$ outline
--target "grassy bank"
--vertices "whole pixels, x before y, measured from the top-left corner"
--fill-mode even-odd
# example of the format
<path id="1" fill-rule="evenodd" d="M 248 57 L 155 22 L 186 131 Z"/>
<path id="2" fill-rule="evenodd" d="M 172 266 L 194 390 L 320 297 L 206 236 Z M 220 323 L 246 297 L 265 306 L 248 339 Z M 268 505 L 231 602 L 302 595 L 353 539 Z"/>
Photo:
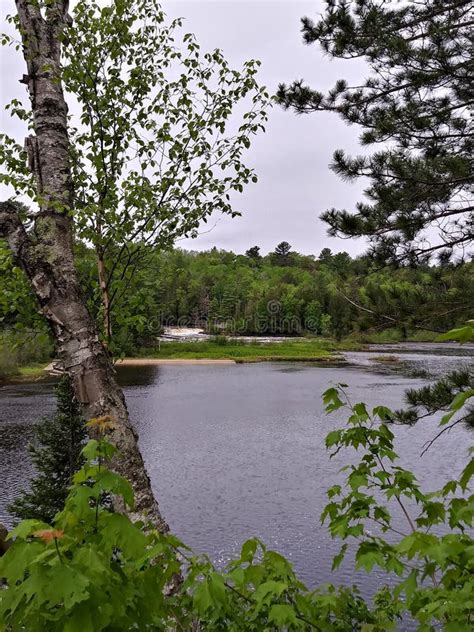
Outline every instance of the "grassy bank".
<path id="1" fill-rule="evenodd" d="M 431 342 L 435 341 L 438 334 L 435 332 L 424 330 L 417 330 L 407 333 L 405 338 L 400 329 L 394 328 L 390 328 L 379 332 L 371 333 L 356 333 L 351 335 L 347 340 L 348 341 L 352 340 L 364 344 L 389 344 L 409 342 Z"/>
<path id="2" fill-rule="evenodd" d="M 337 357 L 338 353 L 345 350 L 356 350 L 361 348 L 360 344 L 354 341 L 347 341 L 340 343 L 327 339 L 317 338 L 300 339 L 263 343 L 256 341 L 249 341 L 229 340 L 223 336 L 212 340 L 193 342 L 163 342 L 159 347 L 142 349 L 132 356 L 143 359 L 170 360 L 230 360 L 238 362 L 286 361 L 290 362 L 305 361 L 327 361 Z M 33 380 L 44 375 L 44 369 L 49 361 L 48 354 L 44 354 L 44 360 L 39 360 L 32 361 L 18 353 L 11 354 L 12 347 L 8 345 L 0 349 L 0 380 L 11 382 Z"/>
<path id="3" fill-rule="evenodd" d="M 44 369 L 48 366 L 49 362 L 43 362 L 39 363 L 35 363 L 24 366 L 18 367 L 18 377 L 27 379 L 32 378 L 41 377 L 44 373 Z"/>
<path id="4" fill-rule="evenodd" d="M 46 377 L 45 368 L 50 364 L 46 361 L 41 363 L 34 363 L 21 366 L 17 366 L 1 373 L 0 376 L 0 385 L 12 383 L 12 384 L 17 383 L 33 381 Z"/>
<path id="5" fill-rule="evenodd" d="M 0 382 L 21 379 L 34 379 L 43 374 L 44 367 L 49 363 L 53 349 L 52 343 L 46 334 L 24 331 L 20 332 L 9 330 L 4 330 L 0 336 Z"/>
<path id="6" fill-rule="evenodd" d="M 163 360 L 232 360 L 237 362 L 286 361 L 290 362 L 305 361 L 326 361 L 337 357 L 339 352 L 362 350 L 365 344 L 386 344 L 410 341 L 417 342 L 426 342 L 434 340 L 436 335 L 430 332 L 420 331 L 404 340 L 399 330 L 389 329 L 376 334 L 362 334 L 354 335 L 341 342 L 323 338 L 289 339 L 279 342 L 266 342 L 233 340 L 220 336 L 210 340 L 193 342 L 162 342 L 159 347 L 141 349 L 129 357 Z M 0 382 L 11 381 L 34 380 L 43 375 L 45 366 L 50 362 L 51 346 L 49 340 L 35 339 L 32 344 L 19 343 L 16 336 L 4 334 L 0 341 Z"/>
<path id="7" fill-rule="evenodd" d="M 281 342 L 262 343 L 256 342 L 240 342 L 224 338 L 220 340 L 192 342 L 167 342 L 161 343 L 160 348 L 142 350 L 138 357 L 144 357 L 160 359 L 229 359 L 238 362 L 279 361 L 311 361 L 328 360 L 334 357 L 341 350 L 356 349 L 361 346 L 356 343 L 341 344 L 333 341 L 324 339 L 292 340 Z"/>

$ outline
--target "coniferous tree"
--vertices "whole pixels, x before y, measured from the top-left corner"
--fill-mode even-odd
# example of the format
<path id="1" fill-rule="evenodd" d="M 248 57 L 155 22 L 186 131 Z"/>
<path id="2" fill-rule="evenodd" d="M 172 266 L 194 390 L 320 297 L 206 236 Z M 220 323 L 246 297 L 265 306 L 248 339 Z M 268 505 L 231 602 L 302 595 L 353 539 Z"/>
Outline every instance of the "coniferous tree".
<path id="1" fill-rule="evenodd" d="M 474 7 L 472 0 L 430 0 L 404 3 L 369 0 L 326 0 L 326 11 L 317 23 L 306 17 L 302 20 L 304 41 L 308 44 L 318 43 L 331 58 L 347 59 L 364 58 L 371 72 L 362 85 L 352 86 L 342 79 L 326 94 L 310 88 L 300 81 L 280 86 L 278 96 L 281 104 L 300 113 L 331 111 L 338 113 L 345 122 L 362 127 L 361 141 L 362 145 L 382 145 L 373 155 L 347 157 L 342 149 L 334 153 L 332 169 L 345 180 L 367 177 L 371 183 L 365 191 L 368 201 L 357 203 L 355 211 L 331 209 L 322 213 L 322 219 L 328 223 L 330 236 L 354 237 L 367 236 L 370 241 L 370 254 L 384 262 L 411 263 L 427 261 L 436 253 L 444 266 L 455 252 L 463 259 L 474 238 L 474 202 L 472 196 L 473 183 L 474 117 L 473 39 Z M 448 405 L 452 396 L 472 385 L 472 370 L 451 373 L 430 388 L 408 391 L 405 397 L 410 410 L 398 412 L 398 420 L 412 422 Z"/>
<path id="2" fill-rule="evenodd" d="M 10 513 L 17 519 L 36 519 L 51 523 L 56 513 L 62 510 L 74 473 L 81 467 L 81 451 L 87 436 L 79 405 L 74 395 L 68 377 L 63 377 L 56 388 L 57 408 L 54 414 L 41 420 L 35 427 L 35 441 L 29 447 L 30 456 L 38 474 L 31 480 L 30 491 L 24 490 L 9 508 Z"/>
<path id="3" fill-rule="evenodd" d="M 278 265 L 289 265 L 291 258 L 292 253 L 291 249 L 291 245 L 286 241 L 281 241 L 276 247 L 273 253 L 271 253 L 272 260 Z"/>
<path id="4" fill-rule="evenodd" d="M 256 260 L 260 260 L 262 257 L 260 253 L 260 247 L 258 246 L 253 246 L 246 251 L 245 254 L 246 257 Z"/>
<path id="5" fill-rule="evenodd" d="M 312 89 L 300 81 L 280 86 L 279 99 L 282 105 L 299 113 L 330 111 L 338 113 L 344 121 L 362 127 L 362 145 L 383 145 L 372 155 L 347 157 L 342 149 L 335 152 L 332 169 L 344 179 L 369 178 L 370 184 L 365 192 L 368 200 L 357 204 L 355 212 L 331 209 L 321 215 L 329 225 L 329 234 L 333 236 L 366 236 L 370 237 L 372 254 L 387 260 L 417 261 L 440 253 L 464 252 L 472 243 L 474 235 L 474 204 L 472 199 L 474 134 L 474 94 L 472 28 L 474 21 L 474 5 L 472 0 L 430 0 L 404 3 L 367 0 L 326 0 L 327 8 L 319 21 L 303 18 L 303 37 L 307 44 L 318 43 L 329 57 L 343 59 L 364 58 L 371 72 L 361 85 L 352 86 L 342 79 L 326 94 Z"/>
<path id="6" fill-rule="evenodd" d="M 290 254 L 291 250 L 291 246 L 288 242 L 284 241 L 278 244 L 275 249 L 275 254 L 282 257 L 286 257 Z"/>

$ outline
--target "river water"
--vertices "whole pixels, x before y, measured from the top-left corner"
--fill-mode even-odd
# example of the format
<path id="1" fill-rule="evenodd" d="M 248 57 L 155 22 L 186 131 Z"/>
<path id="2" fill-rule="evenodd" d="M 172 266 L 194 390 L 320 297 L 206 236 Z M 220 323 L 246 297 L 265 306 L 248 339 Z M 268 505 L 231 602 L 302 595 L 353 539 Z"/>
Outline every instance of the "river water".
<path id="1" fill-rule="evenodd" d="M 463 364 L 474 366 L 473 347 L 410 345 L 406 349 L 378 347 L 376 352 L 347 354 L 348 364 L 269 363 L 201 366 L 181 365 L 122 367 L 119 374 L 156 494 L 171 529 L 197 552 L 206 552 L 220 565 L 237 553 L 243 540 L 255 536 L 292 559 L 303 580 L 310 585 L 328 581 L 363 584 L 363 592 L 369 594 L 385 579 L 380 575 L 355 573 L 349 561 L 335 575 L 330 573 L 332 558 L 340 547 L 319 523 L 319 516 L 326 502 L 325 489 L 341 479 L 340 469 L 353 455 L 341 455 L 330 461 L 324 446 L 324 438 L 331 429 L 343 426 L 344 415 L 325 415 L 320 395 L 330 384 L 347 383 L 352 400 L 400 408 L 405 389 L 426 384 L 429 377 Z M 2 480 L 0 503 L 0 522 L 11 525 L 6 506 L 32 474 L 27 451 L 34 421 L 54 408 L 51 381 L 5 386 L 0 389 L 0 461 Z M 427 419 L 412 427 L 394 426 L 401 465 L 413 470 L 431 490 L 459 472 L 473 438 L 473 430 L 460 426 L 444 436 L 421 458 L 424 443 L 436 434 L 437 420 Z M 379 356 L 396 354 L 402 360 L 382 362 Z"/>

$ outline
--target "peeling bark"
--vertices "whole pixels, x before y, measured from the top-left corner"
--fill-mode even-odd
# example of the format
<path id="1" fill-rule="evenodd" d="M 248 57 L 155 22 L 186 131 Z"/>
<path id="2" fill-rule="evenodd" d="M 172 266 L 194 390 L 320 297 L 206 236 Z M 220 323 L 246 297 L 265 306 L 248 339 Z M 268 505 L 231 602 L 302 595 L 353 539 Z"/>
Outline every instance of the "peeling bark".
<path id="1" fill-rule="evenodd" d="M 87 310 L 75 267 L 73 252 L 73 188 L 69 158 L 69 144 L 67 128 L 67 105 L 64 99 L 60 77 L 61 32 L 68 19 L 66 0 L 51 2 L 43 15 L 37 5 L 30 0 L 16 0 L 18 14 L 28 75 L 22 80 L 27 84 L 31 102 L 35 135 L 29 136 L 26 140 L 29 164 L 35 178 L 40 210 L 34 217 L 34 229 L 27 233 L 18 213 L 18 208 L 14 202 L 0 202 L 0 237 L 5 237 L 19 265 L 24 269 L 57 342 L 59 356 L 65 370 L 71 377 L 75 392 L 84 409 L 86 418 L 108 415 L 115 420 L 115 428 L 110 432 L 109 439 L 118 449 L 120 454 L 112 464 L 113 469 L 129 480 L 135 492 L 136 507 L 130 517 L 150 520 L 162 531 L 169 530 L 159 511 L 137 442 L 137 437 L 131 425 L 122 391 L 117 384 L 113 367 L 108 353 L 100 341 L 95 323 Z"/>

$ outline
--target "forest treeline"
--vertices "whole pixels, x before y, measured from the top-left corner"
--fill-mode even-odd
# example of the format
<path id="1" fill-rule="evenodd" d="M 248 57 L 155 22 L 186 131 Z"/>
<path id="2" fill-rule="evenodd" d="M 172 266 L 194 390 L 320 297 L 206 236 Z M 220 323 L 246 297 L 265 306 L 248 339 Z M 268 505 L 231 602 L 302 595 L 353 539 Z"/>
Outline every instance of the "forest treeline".
<path id="1" fill-rule="evenodd" d="M 433 265 L 417 267 L 381 268 L 367 256 L 352 258 L 345 252 L 334 254 L 326 247 L 316 256 L 295 253 L 285 241 L 267 255 L 261 257 L 258 247 L 251 248 L 244 255 L 215 248 L 205 252 L 193 252 L 177 249 L 166 252 L 150 249 L 141 265 L 132 274 L 113 307 L 113 340 L 124 352 L 131 352 L 138 346 L 150 344 L 163 326 L 201 326 L 211 333 L 251 335 L 296 335 L 308 333 L 341 339 L 352 334 L 374 334 L 389 329 L 397 329 L 400 338 L 414 334 L 417 330 L 444 331 L 465 321 L 474 300 L 474 263 Z M 85 249 L 80 260 L 84 286 L 89 288 L 90 306 L 100 323 L 101 304 L 95 281 L 95 262 Z"/>
<path id="2" fill-rule="evenodd" d="M 250 248 L 244 255 L 215 248 L 204 252 L 143 248 L 138 259 L 140 263 L 122 279 L 112 303 L 112 343 L 114 352 L 131 354 L 143 347 L 152 347 L 164 326 L 197 326 L 215 334 L 254 335 L 318 335 L 340 339 L 353 335 L 369 340 L 426 339 L 464 322 L 474 301 L 474 262 L 428 264 L 415 267 L 382 267 L 367 256 L 350 257 L 346 252 L 334 253 L 326 247 L 317 255 L 304 255 L 294 251 L 287 242 L 282 242 L 269 254 L 262 256 L 257 246 Z M 0 315 L 4 329 L 47 332 L 21 270 L 14 268 L 8 250 L 1 252 L 1 282 L 5 290 L 0 301 Z M 102 303 L 96 275 L 96 262 L 92 251 L 78 243 L 78 267 L 90 308 L 98 323 L 102 322 Z"/>

